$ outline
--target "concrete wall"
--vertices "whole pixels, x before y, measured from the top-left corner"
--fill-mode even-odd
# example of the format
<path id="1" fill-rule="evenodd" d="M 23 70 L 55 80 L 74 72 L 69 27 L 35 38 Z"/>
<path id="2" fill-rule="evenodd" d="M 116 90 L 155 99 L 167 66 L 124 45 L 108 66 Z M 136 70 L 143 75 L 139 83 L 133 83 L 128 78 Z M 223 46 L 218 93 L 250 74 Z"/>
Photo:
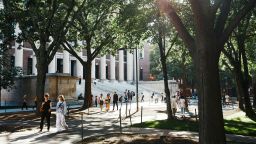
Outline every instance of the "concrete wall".
<path id="1" fill-rule="evenodd" d="M 1 105 L 2 106 L 4 106 L 6 100 L 6 106 L 21 106 L 23 102 L 23 98 L 26 93 L 27 97 L 26 95 L 26 102 L 27 100 L 29 106 L 33 106 L 34 105 L 34 101 L 36 94 L 36 76 L 27 76 L 19 78 L 15 79 L 15 84 L 12 90 L 2 90 Z M 70 76 L 62 74 L 50 74 L 52 75 L 47 75 L 47 77 L 45 87 L 45 92 L 47 92 L 50 94 L 50 98 L 55 104 L 57 101 L 57 96 L 61 94 L 62 94 L 66 97 L 67 102 L 77 100 L 76 93 L 76 82 L 77 78 L 75 77 Z"/>

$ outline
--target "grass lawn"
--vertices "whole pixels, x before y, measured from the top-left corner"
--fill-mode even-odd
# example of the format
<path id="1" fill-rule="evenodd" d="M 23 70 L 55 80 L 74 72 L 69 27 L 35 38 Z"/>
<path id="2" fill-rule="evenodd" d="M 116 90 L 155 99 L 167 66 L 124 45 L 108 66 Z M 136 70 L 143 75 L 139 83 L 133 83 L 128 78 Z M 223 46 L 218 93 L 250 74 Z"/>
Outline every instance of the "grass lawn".
<path id="1" fill-rule="evenodd" d="M 140 124 L 136 124 L 132 126 L 136 127 L 151 128 L 164 129 L 168 129 L 180 131 L 191 131 L 198 132 L 198 122 L 189 120 L 182 120 L 174 119 L 176 120 L 165 121 L 167 120 L 150 121 L 142 123 L 142 125 Z M 253 121 L 246 117 L 239 117 L 241 118 L 237 118 L 228 120 L 224 120 L 225 124 L 225 129 L 226 133 L 231 134 L 241 135 L 248 136 L 256 136 L 256 122 Z"/>

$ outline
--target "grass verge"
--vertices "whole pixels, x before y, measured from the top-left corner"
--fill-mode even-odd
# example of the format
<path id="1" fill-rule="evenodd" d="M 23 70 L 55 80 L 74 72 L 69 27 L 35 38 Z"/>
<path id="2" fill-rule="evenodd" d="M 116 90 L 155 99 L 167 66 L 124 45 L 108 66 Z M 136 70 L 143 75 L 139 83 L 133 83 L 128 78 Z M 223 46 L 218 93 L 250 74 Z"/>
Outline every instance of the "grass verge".
<path id="1" fill-rule="evenodd" d="M 134 124 L 133 127 L 152 128 L 163 129 L 167 129 L 181 131 L 189 131 L 198 132 L 198 122 L 190 120 L 183 120 L 175 119 L 170 121 L 164 120 L 150 121 L 142 123 L 143 124 Z M 239 117 L 241 118 L 236 118 L 228 120 L 224 120 L 224 127 L 227 134 L 232 134 L 248 136 L 256 136 L 256 122 L 253 121 L 246 117 Z"/>

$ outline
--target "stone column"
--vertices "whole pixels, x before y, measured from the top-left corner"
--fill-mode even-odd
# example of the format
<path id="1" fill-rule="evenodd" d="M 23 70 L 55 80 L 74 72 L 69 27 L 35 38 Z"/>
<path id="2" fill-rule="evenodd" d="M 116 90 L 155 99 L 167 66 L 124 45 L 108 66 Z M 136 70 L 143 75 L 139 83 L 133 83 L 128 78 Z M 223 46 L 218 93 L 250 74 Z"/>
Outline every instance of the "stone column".
<path id="1" fill-rule="evenodd" d="M 56 73 L 56 57 L 55 55 L 53 59 L 48 66 L 48 73 Z"/>
<path id="2" fill-rule="evenodd" d="M 110 80 L 114 80 L 112 81 L 116 80 L 116 78 L 115 73 L 116 75 L 115 70 L 115 56 L 110 55 Z"/>
<path id="3" fill-rule="evenodd" d="M 133 81 L 133 54 L 129 52 L 129 49 L 127 52 L 127 81 Z"/>
<path id="4" fill-rule="evenodd" d="M 133 52 L 134 53 L 133 56 L 133 80 L 136 80 L 136 49 L 134 49 Z M 137 52 L 138 52 L 138 51 L 137 50 Z M 139 59 L 138 60 L 139 62 Z"/>
<path id="5" fill-rule="evenodd" d="M 100 79 L 102 80 L 106 80 L 106 55 L 105 55 L 101 57 L 100 60 Z"/>
<path id="6" fill-rule="evenodd" d="M 63 50 L 63 73 L 67 73 L 70 74 L 70 54 L 65 50 Z"/>
<path id="7" fill-rule="evenodd" d="M 124 81 L 124 51 L 123 50 L 119 50 L 119 81 Z"/>
<path id="8" fill-rule="evenodd" d="M 81 77 L 79 78 L 83 79 L 83 67 L 79 60 L 78 59 L 76 60 L 77 64 L 77 77 Z M 83 55 L 82 50 L 81 52 L 77 52 L 79 56 L 79 57 L 83 58 Z"/>
<path id="9" fill-rule="evenodd" d="M 19 45 L 22 45 L 16 42 L 15 43 L 15 67 L 19 67 L 23 68 L 23 48 Z"/>
<path id="10" fill-rule="evenodd" d="M 94 80 L 96 78 L 95 73 L 95 59 L 94 59 L 91 64 L 91 78 Z"/>
<path id="11" fill-rule="evenodd" d="M 33 51 L 32 60 L 32 73 L 33 75 L 37 75 L 37 67 L 36 69 L 37 60 L 34 52 Z"/>
<path id="12" fill-rule="evenodd" d="M 22 44 L 18 43 L 15 41 L 15 67 L 19 67 L 23 68 L 23 51 Z M 15 29 L 15 35 L 18 36 L 21 31 L 19 27 L 19 25 L 17 22 Z"/>

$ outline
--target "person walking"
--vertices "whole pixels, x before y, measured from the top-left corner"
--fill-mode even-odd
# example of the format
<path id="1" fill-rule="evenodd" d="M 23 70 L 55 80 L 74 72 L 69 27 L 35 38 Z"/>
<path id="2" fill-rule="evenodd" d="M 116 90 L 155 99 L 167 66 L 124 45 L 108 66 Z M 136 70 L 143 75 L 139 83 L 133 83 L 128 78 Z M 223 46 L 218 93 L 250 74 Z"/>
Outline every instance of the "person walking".
<path id="1" fill-rule="evenodd" d="M 102 111 L 104 102 L 103 95 L 104 94 L 100 94 L 99 102 L 101 111 Z"/>
<path id="2" fill-rule="evenodd" d="M 175 115 L 175 114 L 177 111 L 177 97 L 175 95 L 171 97 L 171 103 L 172 113 L 174 117 Z"/>
<path id="3" fill-rule="evenodd" d="M 40 109 L 41 115 L 40 130 L 39 132 L 42 132 L 43 127 L 44 123 L 44 119 L 46 118 L 47 124 L 47 129 L 49 132 L 50 128 L 50 121 L 51 111 L 52 103 L 51 105 L 51 100 L 49 100 L 49 94 L 47 93 L 45 93 L 44 97 L 44 101 L 43 101 Z"/>
<path id="4" fill-rule="evenodd" d="M 27 111 L 28 109 L 26 98 L 28 96 L 24 95 L 23 100 L 23 104 L 21 109 L 23 110 L 23 108 L 26 108 Z"/>
<path id="5" fill-rule="evenodd" d="M 35 96 L 34 101 L 35 106 L 34 106 L 36 110 L 37 106 L 37 98 L 38 100 L 37 96 Z"/>
<path id="6" fill-rule="evenodd" d="M 119 98 L 119 102 L 121 103 L 121 106 L 122 108 L 123 98 L 122 94 Z"/>
<path id="7" fill-rule="evenodd" d="M 96 108 L 98 104 L 98 98 L 99 97 L 95 96 L 95 101 L 94 99 L 95 104 Z"/>
<path id="8" fill-rule="evenodd" d="M 106 99 L 105 98 L 106 108 L 107 113 L 108 112 L 110 108 L 110 98 L 111 100 L 110 95 L 108 92 Z"/>
<path id="9" fill-rule="evenodd" d="M 58 98 L 59 100 L 56 106 L 56 124 L 57 132 L 64 130 L 67 130 L 68 128 L 68 126 L 65 121 L 65 116 L 67 113 L 67 107 L 65 99 L 63 95 L 59 95 Z"/>
<path id="10" fill-rule="evenodd" d="M 141 102 L 144 102 L 144 94 L 142 92 Z"/>
<path id="11" fill-rule="evenodd" d="M 117 111 L 118 109 L 118 94 L 117 96 L 116 92 L 114 92 L 113 99 L 113 112 L 116 104 L 117 107 Z"/>
<path id="12" fill-rule="evenodd" d="M 180 96 L 180 104 L 182 117 L 184 117 L 186 105 L 185 103 L 185 99 L 184 96 Z"/>

